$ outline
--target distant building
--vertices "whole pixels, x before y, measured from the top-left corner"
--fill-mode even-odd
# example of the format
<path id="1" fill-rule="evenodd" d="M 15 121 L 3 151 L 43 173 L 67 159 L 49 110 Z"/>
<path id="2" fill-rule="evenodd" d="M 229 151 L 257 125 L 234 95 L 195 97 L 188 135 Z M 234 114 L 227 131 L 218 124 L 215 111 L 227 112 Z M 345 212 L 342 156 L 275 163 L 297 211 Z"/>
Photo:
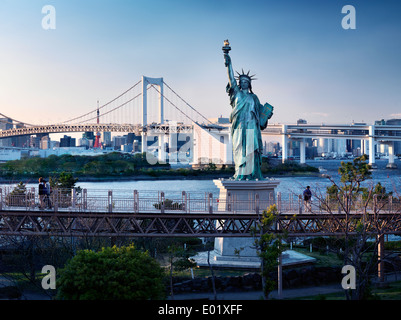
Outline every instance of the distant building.
<path id="1" fill-rule="evenodd" d="M 193 143 L 193 166 L 208 165 L 206 164 L 212 163 L 218 165 L 232 165 L 233 163 L 232 141 L 231 140 L 230 127 L 214 125 L 200 125 L 194 122 Z"/>
<path id="2" fill-rule="evenodd" d="M 70 147 L 75 147 L 76 145 L 76 139 L 71 137 L 71 136 L 64 135 L 64 137 L 60 139 L 60 146 L 61 148 Z"/>
<path id="3" fill-rule="evenodd" d="M 13 123 L 12 119 L 8 118 L 0 118 L 0 130 L 8 130 L 13 128 Z M 11 147 L 12 145 L 12 138 L 3 138 L 5 139 L 0 139 L 0 146 L 5 147 Z"/>
<path id="4" fill-rule="evenodd" d="M 50 149 L 50 139 L 49 135 L 47 135 L 43 136 L 40 140 L 40 149 Z"/>
<path id="5" fill-rule="evenodd" d="M 112 145 L 112 143 L 111 132 L 103 132 L 102 135 L 103 146 L 106 147 L 111 147 Z"/>
<path id="6" fill-rule="evenodd" d="M 121 146 L 126 144 L 127 142 L 127 136 L 114 136 L 112 140 L 112 148 L 113 146 L 115 150 L 121 150 Z"/>
<path id="7" fill-rule="evenodd" d="M 230 124 L 229 119 L 230 118 L 225 118 L 221 116 L 217 118 L 209 118 L 208 120 L 212 123 L 221 125 L 225 125 Z"/>
<path id="8" fill-rule="evenodd" d="M 390 119 L 386 120 L 382 119 L 378 121 L 375 121 L 375 125 L 377 126 L 384 125 L 395 125 L 400 126 L 401 124 L 401 119 Z M 401 142 L 397 141 L 394 141 L 394 154 L 399 155 L 401 154 Z M 388 151 L 388 146 L 386 146 L 381 149 L 387 153 Z M 397 132 L 394 132 L 394 134 L 398 135 L 401 133 Z"/>

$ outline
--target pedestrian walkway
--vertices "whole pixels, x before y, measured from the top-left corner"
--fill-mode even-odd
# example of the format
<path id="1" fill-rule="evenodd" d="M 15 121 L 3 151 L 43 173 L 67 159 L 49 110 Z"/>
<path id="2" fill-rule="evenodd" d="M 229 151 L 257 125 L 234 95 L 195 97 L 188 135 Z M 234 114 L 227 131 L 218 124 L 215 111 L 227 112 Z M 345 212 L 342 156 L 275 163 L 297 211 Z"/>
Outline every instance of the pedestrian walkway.
<path id="1" fill-rule="evenodd" d="M 297 288 L 283 289 L 280 296 L 277 290 L 273 291 L 269 296 L 269 299 L 291 299 L 322 295 L 344 291 L 339 282 L 338 284 L 334 284 L 319 286 Z M 263 299 L 263 291 L 244 291 L 242 292 L 217 292 L 217 300 L 259 300 Z M 186 300 L 201 299 L 214 300 L 214 293 L 185 293 L 183 294 L 174 294 L 174 300 Z M 394 274 L 386 275 L 385 282 L 401 281 L 400 275 Z M 373 283 L 377 284 L 379 280 L 375 279 Z M 173 299 L 168 296 L 169 301 Z"/>
<path id="2" fill-rule="evenodd" d="M 304 297 L 317 295 L 321 294 L 322 295 L 331 293 L 340 292 L 343 290 L 340 284 L 335 284 L 331 285 L 319 286 L 314 287 L 296 288 L 282 290 L 281 298 L 277 290 L 273 291 L 269 296 L 269 299 L 288 299 Z M 263 291 L 245 291 L 243 292 L 217 292 L 217 300 L 263 300 Z M 208 300 L 214 300 L 214 296 L 213 293 L 188 293 L 184 294 L 174 294 L 174 300 L 199 300 L 203 299 Z M 167 299 L 172 300 L 172 298 L 170 297 Z"/>

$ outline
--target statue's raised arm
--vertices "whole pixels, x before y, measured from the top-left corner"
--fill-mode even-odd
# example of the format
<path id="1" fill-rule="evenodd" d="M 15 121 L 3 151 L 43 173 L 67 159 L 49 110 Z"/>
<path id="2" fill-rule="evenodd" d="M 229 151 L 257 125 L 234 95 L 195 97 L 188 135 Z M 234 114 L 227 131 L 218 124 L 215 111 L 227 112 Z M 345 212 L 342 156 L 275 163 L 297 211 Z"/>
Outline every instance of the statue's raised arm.
<path id="1" fill-rule="evenodd" d="M 230 87 L 233 87 L 237 85 L 237 83 L 234 76 L 234 73 L 231 61 L 231 57 L 229 55 L 229 51 L 232 49 L 230 48 L 228 40 L 225 40 L 224 43 L 224 47 L 222 48 L 224 53 L 225 65 L 226 66 L 228 71 L 229 83 Z"/>

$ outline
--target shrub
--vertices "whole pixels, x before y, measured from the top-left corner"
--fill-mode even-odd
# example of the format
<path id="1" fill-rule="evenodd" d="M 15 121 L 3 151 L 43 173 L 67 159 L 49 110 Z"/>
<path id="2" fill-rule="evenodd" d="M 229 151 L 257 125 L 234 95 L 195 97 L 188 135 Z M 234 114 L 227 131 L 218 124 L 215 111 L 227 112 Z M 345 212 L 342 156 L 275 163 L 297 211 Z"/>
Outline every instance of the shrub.
<path id="1" fill-rule="evenodd" d="M 137 300 L 160 299 L 165 298 L 164 276 L 164 271 L 156 260 L 150 257 L 148 253 L 137 250 L 133 245 L 125 247 L 108 247 L 96 252 L 89 250 L 84 250 L 80 251 L 66 264 L 65 268 L 61 270 L 57 285 L 58 289 L 57 298 L 71 300 Z"/>

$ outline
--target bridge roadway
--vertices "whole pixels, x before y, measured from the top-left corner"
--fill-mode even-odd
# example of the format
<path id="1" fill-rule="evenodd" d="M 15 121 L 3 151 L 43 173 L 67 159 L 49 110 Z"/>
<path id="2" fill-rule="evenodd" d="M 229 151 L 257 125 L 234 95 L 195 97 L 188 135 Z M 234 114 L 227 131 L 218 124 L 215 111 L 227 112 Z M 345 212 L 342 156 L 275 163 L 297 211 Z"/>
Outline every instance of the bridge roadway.
<path id="1" fill-rule="evenodd" d="M 75 211 L 70 208 L 46 210 L 30 209 L 3 209 L 0 213 L 0 236 L 40 236 L 79 237 L 253 237 L 252 229 L 260 224 L 261 214 L 253 212 L 186 212 L 175 210 L 156 210 L 152 212 L 119 212 L 83 210 Z M 301 213 L 293 211 L 277 214 L 277 222 L 268 232 L 287 232 L 289 237 L 339 236 L 343 235 L 347 221 L 347 215 L 343 213 Z M 397 213 L 382 212 L 377 215 L 369 213 L 371 235 L 375 235 L 379 230 L 381 234 L 401 235 L 401 214 Z M 354 233 L 356 226 L 356 219 L 348 220 L 350 234 Z M 351 218 L 359 218 L 362 214 L 354 213 Z"/>
<path id="2" fill-rule="evenodd" d="M 30 236 L 95 237 L 252 237 L 254 228 L 259 226 L 263 209 L 275 204 L 278 212 L 276 222 L 268 232 L 287 232 L 289 236 L 296 237 L 323 236 L 342 236 L 349 224 L 348 232 L 353 233 L 356 229 L 357 218 L 361 217 L 365 203 L 356 201 L 352 204 L 354 209 L 351 214 L 347 215 L 341 212 L 336 203 L 328 203 L 329 208 L 322 203 L 312 201 L 312 213 L 303 213 L 303 203 L 300 195 L 277 193 L 274 199 L 260 201 L 258 197 L 244 201 L 239 201 L 231 196 L 224 200 L 214 198 L 212 193 L 171 192 L 127 190 L 101 190 L 83 189 L 79 191 L 58 189 L 54 190 L 50 196 L 50 209 L 41 209 L 39 203 L 46 204 L 46 201 L 41 202 L 36 188 L 28 188 L 24 194 L 18 194 L 9 187 L 0 187 L 0 236 Z M 401 234 L 401 207 L 397 200 L 390 197 L 385 201 L 379 201 L 376 195 L 368 206 L 370 229 L 371 234 Z"/>

